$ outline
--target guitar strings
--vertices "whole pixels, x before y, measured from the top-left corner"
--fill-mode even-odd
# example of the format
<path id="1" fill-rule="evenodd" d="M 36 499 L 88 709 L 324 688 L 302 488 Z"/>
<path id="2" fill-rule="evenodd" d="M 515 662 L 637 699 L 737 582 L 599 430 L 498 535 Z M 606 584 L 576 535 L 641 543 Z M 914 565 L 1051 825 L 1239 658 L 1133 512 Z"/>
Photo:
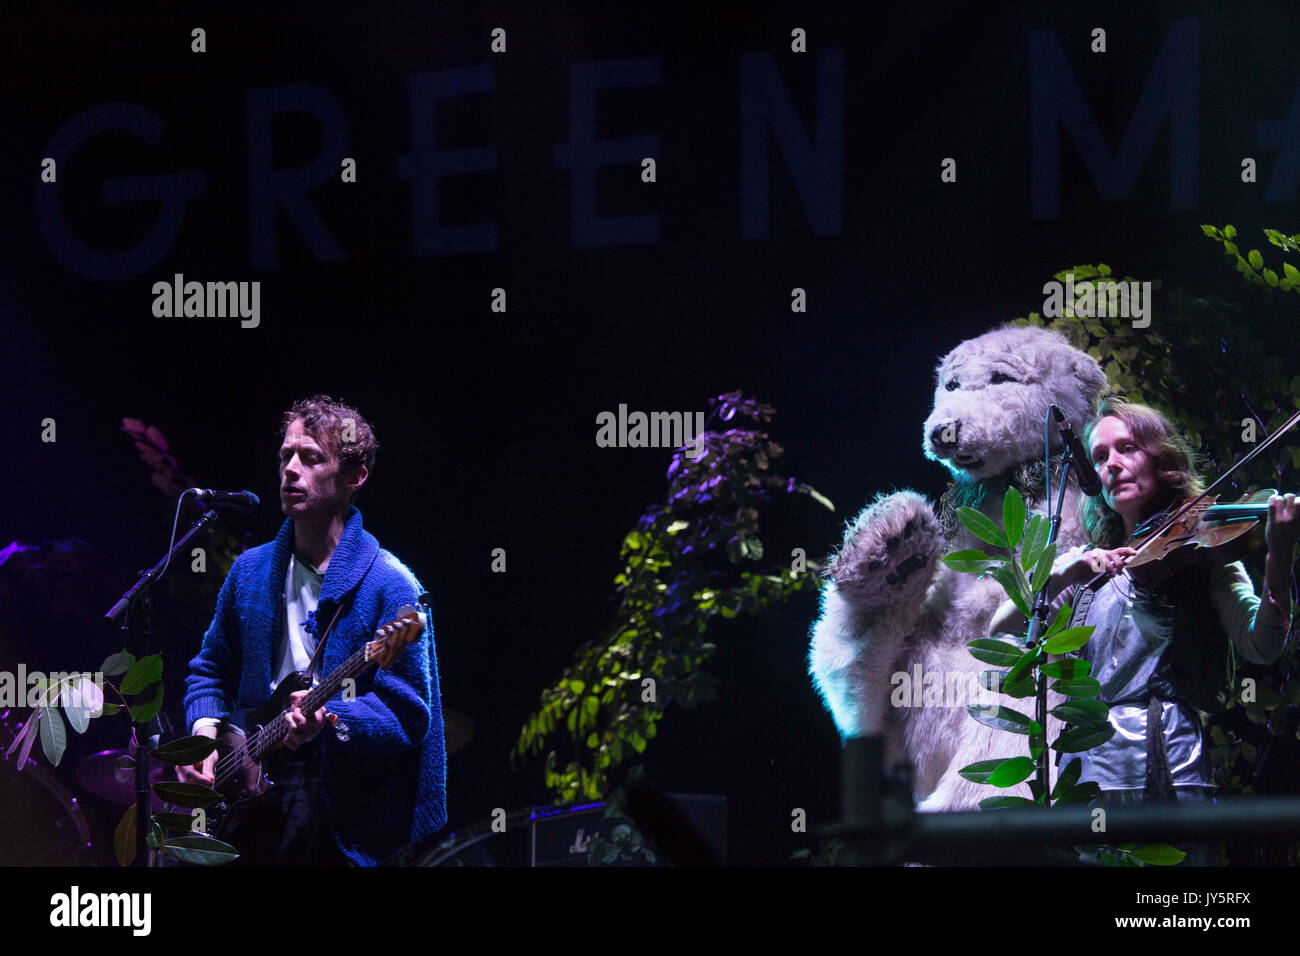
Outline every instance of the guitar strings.
<path id="1" fill-rule="evenodd" d="M 398 618 L 376 631 L 376 640 L 361 647 L 332 673 L 329 679 L 309 691 L 303 702 L 308 712 L 313 712 L 328 702 L 338 690 L 337 686 L 330 688 L 331 683 L 341 685 L 343 681 L 360 673 L 378 656 L 378 648 L 373 656 L 367 653 L 380 639 L 387 645 L 396 642 L 399 648 L 415 640 L 424 629 L 424 624 L 418 612 Z M 244 768 L 246 756 L 252 755 L 256 763 L 276 743 L 283 739 L 288 730 L 283 712 L 257 731 L 244 743 L 214 764 L 213 789 L 221 787 Z M 419 625 L 414 635 L 403 634 L 406 629 Z M 391 634 L 381 637 L 383 630 L 394 629 Z M 269 736 L 271 741 L 263 746 L 263 739 Z M 284 727 L 272 735 L 272 728 Z M 322 697 L 317 701 L 313 701 L 313 697 Z"/>
<path id="2" fill-rule="evenodd" d="M 243 744 L 219 760 L 214 769 L 214 784 L 217 788 L 225 783 L 244 766 L 244 756 L 252 754 L 256 761 L 288 732 L 287 723 L 282 712 L 261 728 Z M 334 683 L 333 677 L 337 675 L 339 685 L 344 680 L 357 674 L 371 661 L 364 656 L 366 648 L 362 648 L 336 670 L 330 681 L 311 690 L 304 701 L 310 711 L 317 710 L 331 699 L 337 691 L 337 687 L 330 690 L 329 694 L 319 701 L 319 706 L 313 706 L 313 696 L 317 696 L 317 691 Z M 263 746 L 263 739 L 271 736 L 271 741 Z M 284 731 L 276 731 L 277 726 L 284 726 Z"/>

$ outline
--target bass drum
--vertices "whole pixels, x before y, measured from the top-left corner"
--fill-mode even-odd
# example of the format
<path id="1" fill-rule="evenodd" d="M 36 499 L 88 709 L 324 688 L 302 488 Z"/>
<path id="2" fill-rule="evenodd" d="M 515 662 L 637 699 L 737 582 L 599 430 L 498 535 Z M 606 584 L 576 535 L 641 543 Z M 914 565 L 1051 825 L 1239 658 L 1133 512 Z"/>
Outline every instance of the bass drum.
<path id="1" fill-rule="evenodd" d="M 85 815 L 77 800 L 58 782 L 50 771 L 29 758 L 26 767 L 19 773 L 15 754 L 0 761 L 0 866 L 92 866 L 91 831 Z M 16 731 L 13 712 L 0 713 L 0 757 L 8 749 Z"/>

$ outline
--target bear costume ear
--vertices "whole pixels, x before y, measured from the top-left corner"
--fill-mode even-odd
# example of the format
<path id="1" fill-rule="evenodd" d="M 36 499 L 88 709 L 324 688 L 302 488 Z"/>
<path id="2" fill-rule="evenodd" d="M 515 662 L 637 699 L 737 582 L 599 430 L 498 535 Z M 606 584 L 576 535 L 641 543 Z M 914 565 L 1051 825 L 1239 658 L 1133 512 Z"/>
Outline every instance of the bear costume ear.
<path id="1" fill-rule="evenodd" d="M 1091 413 L 1109 391 L 1108 381 L 1098 362 L 1090 356 L 1075 349 L 1072 358 L 1073 372 L 1083 391 L 1089 398 L 1086 412 Z"/>

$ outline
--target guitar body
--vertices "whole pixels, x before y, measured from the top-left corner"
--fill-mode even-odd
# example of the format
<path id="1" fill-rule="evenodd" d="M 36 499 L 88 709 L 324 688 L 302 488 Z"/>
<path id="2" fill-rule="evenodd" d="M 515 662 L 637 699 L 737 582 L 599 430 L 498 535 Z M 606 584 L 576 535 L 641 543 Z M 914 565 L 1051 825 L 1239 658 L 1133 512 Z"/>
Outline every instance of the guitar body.
<path id="1" fill-rule="evenodd" d="M 254 710 L 237 711 L 229 722 L 219 726 L 214 789 L 223 795 L 223 800 L 207 808 L 207 834 L 221 840 L 260 800 L 274 782 L 267 777 L 264 765 L 280 747 L 290 728 L 286 719 L 290 695 L 299 690 L 308 691 L 299 703 L 303 713 L 316 713 L 352 679 L 373 667 L 388 668 L 402 649 L 420 636 L 426 627 L 425 616 L 413 606 L 405 605 L 399 611 L 399 616 L 375 632 L 375 638 L 356 651 L 314 687 L 304 674 L 292 673 L 281 682 L 262 706 Z"/>
<path id="2" fill-rule="evenodd" d="M 247 751 L 247 740 L 289 707 L 289 695 L 296 691 L 308 689 L 311 683 L 301 673 L 291 673 L 276 688 L 267 702 L 257 709 L 235 712 L 236 721 L 246 730 L 241 733 L 235 723 L 222 723 L 218 730 L 218 761 L 237 760 L 236 769 L 229 779 L 218 783 L 216 788 L 226 798 L 208 809 L 208 834 L 217 839 L 225 839 L 225 834 L 235 827 L 246 811 L 256 805 L 274 783 L 266 772 L 265 762 L 254 759 Z"/>

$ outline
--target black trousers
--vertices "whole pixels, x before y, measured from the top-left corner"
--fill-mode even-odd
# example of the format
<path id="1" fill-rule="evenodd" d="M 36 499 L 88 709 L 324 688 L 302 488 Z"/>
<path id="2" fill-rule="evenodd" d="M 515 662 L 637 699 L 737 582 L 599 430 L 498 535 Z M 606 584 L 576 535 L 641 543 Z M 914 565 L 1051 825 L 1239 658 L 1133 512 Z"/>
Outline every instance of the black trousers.
<path id="1" fill-rule="evenodd" d="M 273 783 L 268 792 L 240 813 L 225 839 L 239 851 L 240 856 L 231 866 L 345 866 L 352 865 L 339 849 L 325 816 L 320 779 L 321 749 L 314 741 L 296 751 L 279 750 L 266 759 L 266 770 Z"/>

